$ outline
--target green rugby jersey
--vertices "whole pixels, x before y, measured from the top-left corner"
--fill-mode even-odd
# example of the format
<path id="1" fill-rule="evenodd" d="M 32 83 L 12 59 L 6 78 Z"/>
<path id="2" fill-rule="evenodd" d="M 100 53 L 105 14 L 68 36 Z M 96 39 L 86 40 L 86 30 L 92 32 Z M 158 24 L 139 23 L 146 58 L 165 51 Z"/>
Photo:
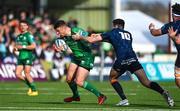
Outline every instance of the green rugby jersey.
<path id="1" fill-rule="evenodd" d="M 25 32 L 27 33 L 19 34 L 16 39 L 16 44 L 28 46 L 26 45 L 30 45 L 35 42 L 34 39 L 33 35 L 29 32 Z M 33 52 L 33 50 L 21 49 L 20 49 L 19 52 L 20 52 L 18 58 L 19 59 L 30 59 L 34 56 L 32 56 Z"/>
<path id="2" fill-rule="evenodd" d="M 88 42 L 81 40 L 77 41 L 72 38 L 72 35 L 80 32 L 81 33 L 88 33 L 83 30 L 79 28 L 72 28 L 71 31 L 71 36 L 67 36 L 63 38 L 66 43 L 70 48 L 72 51 L 74 56 L 77 57 L 83 57 L 85 55 L 89 55 L 91 56 L 92 54 L 90 46 Z"/>

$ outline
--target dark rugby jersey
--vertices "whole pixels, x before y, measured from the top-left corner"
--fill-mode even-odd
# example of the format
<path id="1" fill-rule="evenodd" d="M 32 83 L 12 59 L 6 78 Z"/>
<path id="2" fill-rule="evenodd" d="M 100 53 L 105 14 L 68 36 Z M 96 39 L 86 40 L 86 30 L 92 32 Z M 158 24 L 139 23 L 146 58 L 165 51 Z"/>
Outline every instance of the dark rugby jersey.
<path id="1" fill-rule="evenodd" d="M 122 29 L 118 28 L 115 28 L 111 30 L 111 31 L 103 33 L 101 35 L 103 39 L 103 41 L 107 41 L 112 44 L 116 53 L 117 61 L 121 62 L 125 60 L 131 60 L 133 57 L 133 59 L 137 59 L 135 52 L 133 51 L 132 44 L 132 37 L 131 33 Z"/>
<path id="2" fill-rule="evenodd" d="M 174 30 L 178 30 L 177 33 L 177 35 L 180 34 L 180 20 L 179 20 L 175 22 L 170 22 L 166 24 L 161 27 L 162 34 L 167 34 L 168 33 L 168 29 L 171 27 L 173 27 Z M 180 53 L 180 43 L 179 45 L 173 41 L 175 45 L 178 52 L 179 55 Z"/>

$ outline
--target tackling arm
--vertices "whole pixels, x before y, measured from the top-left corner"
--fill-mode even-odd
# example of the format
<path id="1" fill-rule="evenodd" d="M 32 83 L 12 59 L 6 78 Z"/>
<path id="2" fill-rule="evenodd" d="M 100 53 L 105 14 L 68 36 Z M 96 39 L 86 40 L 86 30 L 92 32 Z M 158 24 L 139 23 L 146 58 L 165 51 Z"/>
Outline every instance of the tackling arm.
<path id="1" fill-rule="evenodd" d="M 91 34 L 91 36 L 85 37 L 80 36 L 78 35 L 74 35 L 73 38 L 75 40 L 82 40 L 86 41 L 90 43 L 94 43 L 97 42 L 102 41 L 102 36 L 99 34 Z"/>
<path id="2" fill-rule="evenodd" d="M 149 26 L 149 29 L 152 35 L 154 36 L 158 36 L 162 35 L 162 33 L 161 29 L 155 29 L 155 26 L 152 22 Z"/>

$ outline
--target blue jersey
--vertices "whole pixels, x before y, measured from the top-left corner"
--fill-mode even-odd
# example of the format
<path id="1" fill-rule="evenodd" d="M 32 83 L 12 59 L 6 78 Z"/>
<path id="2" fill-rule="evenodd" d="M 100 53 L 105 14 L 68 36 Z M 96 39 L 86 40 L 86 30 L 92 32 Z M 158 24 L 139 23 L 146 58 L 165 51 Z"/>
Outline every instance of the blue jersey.
<path id="1" fill-rule="evenodd" d="M 167 34 L 168 33 L 168 29 L 171 27 L 173 27 L 174 30 L 178 30 L 177 33 L 177 35 L 180 34 L 180 20 L 179 20 L 175 22 L 171 22 L 166 24 L 161 27 L 161 30 L 162 34 Z M 178 44 L 173 41 L 175 45 L 178 52 L 179 55 L 180 53 L 180 44 Z"/>
<path id="2" fill-rule="evenodd" d="M 132 37 L 131 33 L 122 29 L 118 28 L 116 28 L 112 29 L 110 32 L 102 33 L 101 35 L 103 39 L 103 41 L 106 41 L 112 44 L 115 51 L 117 57 L 117 61 L 121 62 L 125 60 L 136 59 L 137 59 L 135 52 L 133 51 L 132 44 Z"/>

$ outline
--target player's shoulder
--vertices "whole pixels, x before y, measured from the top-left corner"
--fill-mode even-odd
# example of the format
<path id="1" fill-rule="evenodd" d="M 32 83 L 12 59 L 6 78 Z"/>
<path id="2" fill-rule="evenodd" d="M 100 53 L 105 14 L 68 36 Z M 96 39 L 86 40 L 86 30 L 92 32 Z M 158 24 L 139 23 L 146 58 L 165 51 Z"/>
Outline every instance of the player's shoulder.
<path id="1" fill-rule="evenodd" d="M 16 36 L 19 37 L 23 35 L 21 33 Z"/>
<path id="2" fill-rule="evenodd" d="M 127 33 L 131 34 L 128 30 L 122 29 L 117 30 L 120 32 Z"/>
<path id="3" fill-rule="evenodd" d="M 82 28 L 78 27 L 72 27 L 71 30 L 72 32 L 77 33 L 81 30 L 84 30 Z"/>
<path id="4" fill-rule="evenodd" d="M 26 35 L 26 36 L 30 38 L 34 38 L 33 34 L 31 32 L 27 32 Z"/>
<path id="5" fill-rule="evenodd" d="M 162 27 L 167 27 L 175 25 L 174 24 L 174 22 L 167 22 L 169 23 L 165 23 Z"/>

